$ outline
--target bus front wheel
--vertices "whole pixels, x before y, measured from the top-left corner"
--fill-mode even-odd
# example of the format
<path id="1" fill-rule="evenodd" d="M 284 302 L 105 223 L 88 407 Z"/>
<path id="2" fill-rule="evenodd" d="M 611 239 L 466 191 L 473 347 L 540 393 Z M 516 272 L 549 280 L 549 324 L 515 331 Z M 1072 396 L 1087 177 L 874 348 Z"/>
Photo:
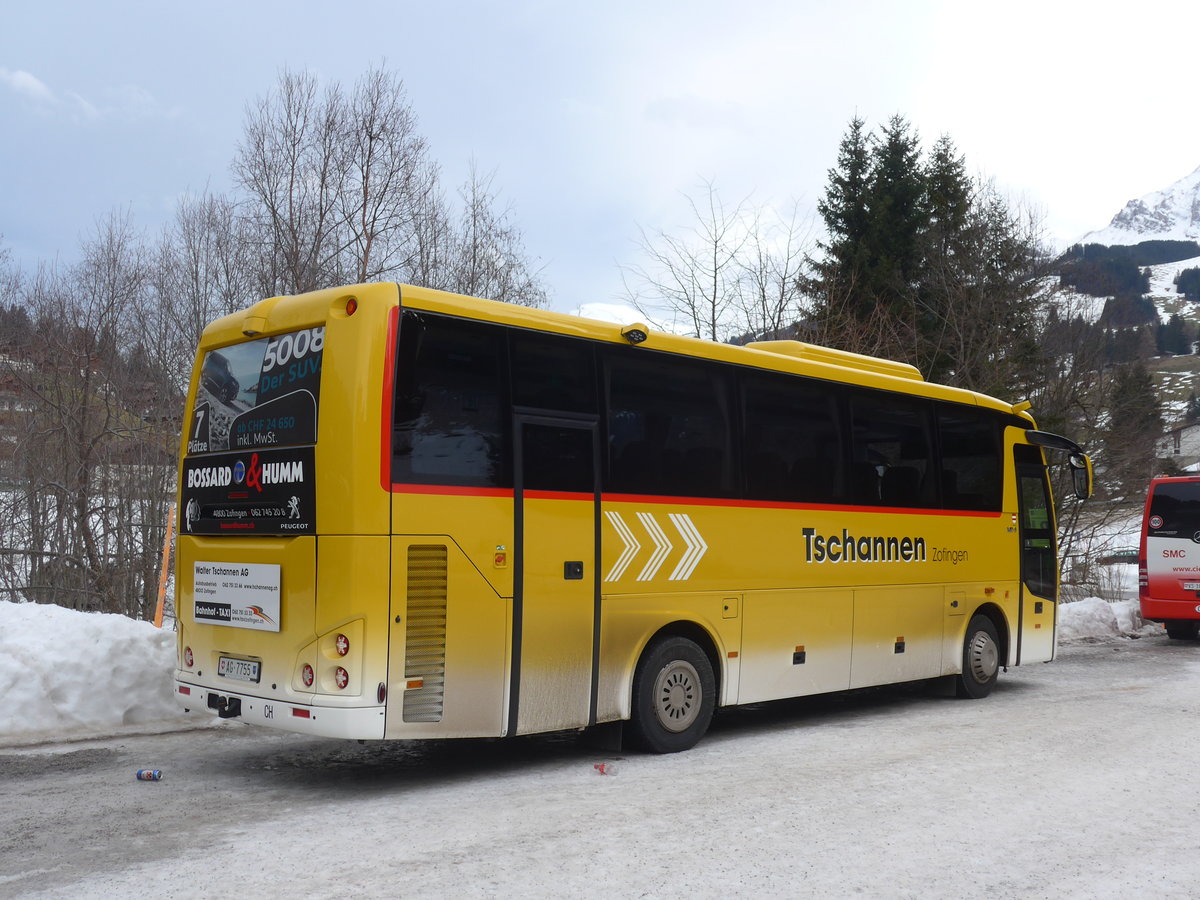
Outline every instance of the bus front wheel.
<path id="1" fill-rule="evenodd" d="M 656 753 L 671 753 L 688 749 L 695 745 L 708 729 L 715 706 L 715 680 L 711 663 L 701 648 L 691 640 L 677 636 L 667 636 L 652 642 L 643 653 L 634 676 L 630 730 L 633 744 L 641 749 Z"/>
<path id="2" fill-rule="evenodd" d="M 971 619 L 967 629 L 963 648 L 962 671 L 956 682 L 956 692 L 959 697 L 975 699 L 987 696 L 997 680 L 1000 666 L 1000 653 L 998 635 L 991 619 L 983 615 L 976 615 Z"/>

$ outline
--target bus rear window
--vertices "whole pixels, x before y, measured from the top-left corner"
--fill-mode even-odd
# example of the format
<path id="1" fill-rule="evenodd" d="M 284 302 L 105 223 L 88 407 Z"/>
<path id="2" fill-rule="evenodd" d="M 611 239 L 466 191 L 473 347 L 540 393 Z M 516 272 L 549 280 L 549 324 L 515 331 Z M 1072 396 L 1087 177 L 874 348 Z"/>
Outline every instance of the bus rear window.
<path id="1" fill-rule="evenodd" d="M 1149 535 L 1160 537 L 1191 537 L 1200 532 L 1200 482 L 1192 481 L 1160 482 L 1153 485 L 1149 511 L 1147 531 Z"/>
<path id="2" fill-rule="evenodd" d="M 207 351 L 203 359 L 195 403 L 189 423 L 188 454 L 206 453 L 315 443 L 324 333 L 324 327 L 315 327 Z"/>

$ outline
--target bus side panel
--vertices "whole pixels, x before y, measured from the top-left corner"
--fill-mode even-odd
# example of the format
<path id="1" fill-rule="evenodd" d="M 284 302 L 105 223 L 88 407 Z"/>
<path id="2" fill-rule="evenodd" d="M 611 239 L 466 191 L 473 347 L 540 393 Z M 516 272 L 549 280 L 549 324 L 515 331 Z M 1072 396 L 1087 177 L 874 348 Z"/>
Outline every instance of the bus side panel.
<path id="1" fill-rule="evenodd" d="M 737 702 L 739 677 L 742 622 L 739 599 L 731 592 L 705 594 L 610 595 L 602 598 L 602 612 L 597 717 L 598 723 L 630 718 L 631 713 L 631 696 L 633 676 L 642 652 L 655 633 L 666 626 L 678 623 L 697 625 L 712 638 L 721 668 L 715 675 L 719 683 L 718 705 L 729 705 Z"/>
<path id="2" fill-rule="evenodd" d="M 853 656 L 849 683 L 852 688 L 922 679 L 941 674 L 943 635 L 944 586 L 912 586 L 894 585 L 854 591 Z"/>
<path id="3" fill-rule="evenodd" d="M 395 284 L 356 285 L 332 296 L 324 326 L 325 342 L 316 466 L 321 481 L 317 496 L 317 520 L 321 534 L 385 534 L 389 531 L 387 494 L 380 487 L 379 457 L 391 411 L 383 412 L 385 384 L 391 383 L 388 318 L 399 300 Z M 359 308 L 352 317 L 345 313 L 345 298 L 357 297 Z M 346 503 L 346 498 L 356 498 L 357 502 Z"/>
<path id="4" fill-rule="evenodd" d="M 848 590 L 813 590 L 753 591 L 745 595 L 742 664 L 738 703 L 750 703 L 847 689 L 850 685 L 851 635 L 853 616 L 853 592 Z"/>
<path id="5" fill-rule="evenodd" d="M 399 739 L 503 736 L 506 730 L 512 619 L 511 598 L 499 597 L 469 558 L 445 535 L 433 535 L 392 537 L 391 612 L 387 708 L 385 739 Z"/>
<path id="6" fill-rule="evenodd" d="M 1055 629 L 1057 610 L 1057 603 L 1035 595 L 1028 591 L 1022 591 L 1022 601 L 1020 663 L 1025 664 L 1052 661 L 1055 655 Z"/>
<path id="7" fill-rule="evenodd" d="M 945 594 L 946 612 L 941 675 L 955 675 L 961 673 L 966 630 L 972 617 L 986 607 L 993 608 L 992 615 L 998 613 L 1004 624 L 998 628 L 1001 643 L 1008 645 L 1008 654 L 1000 661 L 1003 666 L 1016 665 L 1018 635 L 1015 630 L 1018 617 L 1021 587 L 1017 580 L 979 583 L 947 584 Z M 1043 628 L 1049 627 L 1052 647 L 1053 629 L 1053 611 L 1050 611 L 1048 627 L 1044 616 L 1037 621 L 1043 622 Z M 1047 661 L 1040 658 L 1031 658 L 1025 661 Z M 1040 639 L 1042 630 L 1037 630 Z"/>

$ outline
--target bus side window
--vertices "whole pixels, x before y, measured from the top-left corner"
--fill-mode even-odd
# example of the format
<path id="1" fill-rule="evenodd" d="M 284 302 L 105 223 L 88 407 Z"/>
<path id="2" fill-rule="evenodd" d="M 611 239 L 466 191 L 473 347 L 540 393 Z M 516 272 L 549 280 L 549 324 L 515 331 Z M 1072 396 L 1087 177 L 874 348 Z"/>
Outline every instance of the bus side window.
<path id="1" fill-rule="evenodd" d="M 999 420 L 988 412 L 946 407 L 938 409 L 937 420 L 941 465 L 942 503 L 945 508 L 954 509 L 999 511 L 1002 503 L 1001 435 Z"/>
<path id="2" fill-rule="evenodd" d="M 611 351 L 605 357 L 609 475 L 605 490 L 620 493 L 643 493 L 678 496 L 733 497 L 732 424 L 729 375 L 724 368 L 669 356 L 660 357 L 643 350 Z"/>
<path id="3" fill-rule="evenodd" d="M 829 502 L 843 498 L 842 475 L 842 450 L 835 395 L 827 385 L 797 377 L 781 377 L 745 374 L 742 381 L 743 425 L 743 458 L 745 462 L 746 495 L 748 499 L 799 502 Z"/>
<path id="4" fill-rule="evenodd" d="M 590 342 L 554 335 L 513 332 L 511 351 L 514 406 L 520 407 L 579 413 L 596 413 L 596 397 L 593 346 Z"/>
<path id="5" fill-rule="evenodd" d="M 504 331 L 497 327 L 407 311 L 401 321 L 398 344 L 393 433 L 392 482 L 495 487 L 512 487 L 510 422 L 505 367 Z"/>
<path id="6" fill-rule="evenodd" d="M 869 505 L 926 508 L 937 506 L 937 491 L 930 438 L 930 411 L 929 404 L 892 395 L 876 396 L 862 394 L 851 397 L 853 502 Z"/>

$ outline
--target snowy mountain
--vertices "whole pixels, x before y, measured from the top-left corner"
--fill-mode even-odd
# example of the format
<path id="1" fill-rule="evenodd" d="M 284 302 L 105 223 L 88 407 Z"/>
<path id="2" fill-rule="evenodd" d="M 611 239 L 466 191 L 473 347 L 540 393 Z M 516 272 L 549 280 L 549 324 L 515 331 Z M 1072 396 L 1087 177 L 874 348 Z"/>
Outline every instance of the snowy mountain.
<path id="1" fill-rule="evenodd" d="M 1130 245 L 1149 240 L 1200 240 L 1200 168 L 1165 189 L 1150 193 L 1138 199 L 1129 201 L 1123 209 L 1117 213 L 1107 227 L 1084 235 L 1078 242 L 1083 244 Z"/>

